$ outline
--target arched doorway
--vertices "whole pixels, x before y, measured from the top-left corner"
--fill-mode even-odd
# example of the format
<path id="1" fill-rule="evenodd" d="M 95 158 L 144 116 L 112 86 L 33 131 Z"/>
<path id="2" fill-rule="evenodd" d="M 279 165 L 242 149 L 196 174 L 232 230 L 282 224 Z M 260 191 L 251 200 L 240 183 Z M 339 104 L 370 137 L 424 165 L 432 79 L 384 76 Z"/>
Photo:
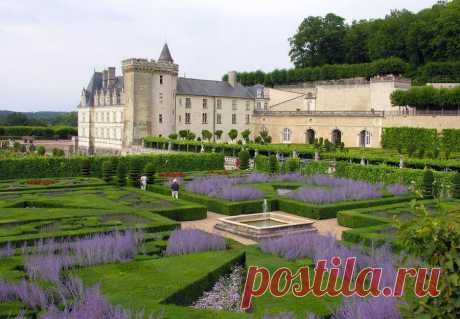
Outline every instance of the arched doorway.
<path id="1" fill-rule="evenodd" d="M 342 141 L 342 134 L 340 130 L 339 129 L 335 129 L 332 131 L 331 138 L 331 142 L 335 145 L 337 145 L 341 143 Z"/>
<path id="2" fill-rule="evenodd" d="M 305 134 L 306 134 L 306 144 L 314 144 L 315 142 L 315 131 L 312 129 L 308 129 Z"/>
<path id="3" fill-rule="evenodd" d="M 371 143 L 371 136 L 370 132 L 366 130 L 362 130 L 359 134 L 359 146 L 364 148 L 365 147 L 369 147 Z"/>

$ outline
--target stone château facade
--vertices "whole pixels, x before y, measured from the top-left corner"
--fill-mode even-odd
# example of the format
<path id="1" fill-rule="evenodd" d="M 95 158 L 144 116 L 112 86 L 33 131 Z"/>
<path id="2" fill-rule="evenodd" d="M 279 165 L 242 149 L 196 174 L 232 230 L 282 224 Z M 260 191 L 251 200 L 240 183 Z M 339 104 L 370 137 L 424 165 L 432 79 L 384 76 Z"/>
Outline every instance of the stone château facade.
<path id="1" fill-rule="evenodd" d="M 79 148 L 85 152 L 129 152 L 135 145 L 141 145 L 145 136 L 156 135 L 166 136 L 184 130 L 189 130 L 200 137 L 202 130 L 209 130 L 218 141 L 229 142 L 228 132 L 233 128 L 239 132 L 248 129 L 255 135 L 262 130 L 267 130 L 275 143 L 313 143 L 315 138 L 323 137 L 333 142 L 343 141 L 347 147 L 379 147 L 383 127 L 408 126 L 435 128 L 439 130 L 446 128 L 460 128 L 459 114 L 420 114 L 409 108 L 400 109 L 391 106 L 390 95 L 395 89 L 410 89 L 411 81 L 392 75 L 368 79 L 362 78 L 304 83 L 296 85 L 270 88 L 259 85 L 246 87 L 236 82 L 236 72 L 229 72 L 228 82 L 178 77 L 179 65 L 175 63 L 168 48 L 165 44 L 157 61 L 133 58 L 122 61 L 122 76 L 117 76 L 115 66 L 101 72 L 94 72 L 87 87 L 82 90 L 80 104 L 78 108 Z M 221 138 L 217 138 L 217 131 L 223 131 Z"/>

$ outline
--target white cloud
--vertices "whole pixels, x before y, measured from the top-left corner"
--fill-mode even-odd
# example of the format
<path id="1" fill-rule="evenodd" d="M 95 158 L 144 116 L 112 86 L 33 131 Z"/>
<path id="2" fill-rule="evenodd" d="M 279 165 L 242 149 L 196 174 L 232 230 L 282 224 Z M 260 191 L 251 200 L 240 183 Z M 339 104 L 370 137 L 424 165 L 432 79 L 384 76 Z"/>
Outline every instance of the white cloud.
<path id="1" fill-rule="evenodd" d="M 333 12 L 349 20 L 382 17 L 394 8 L 406 8 L 417 11 L 433 4 L 434 0 L 418 0 L 374 2 L 351 0 L 346 1 L 334 0 L 312 1 L 290 0 L 129 0 L 1 0 L 0 5 L 0 59 L 2 63 L 0 70 L 0 109 L 11 109 L 20 111 L 39 110 L 73 110 L 78 101 L 81 88 L 87 84 L 93 68 L 100 69 L 113 64 L 119 69 L 121 60 L 130 57 L 157 58 L 163 44 L 167 40 L 175 60 L 180 66 L 180 74 L 197 78 L 218 79 L 230 69 L 245 70 L 284 68 L 291 66 L 288 55 L 289 47 L 287 39 L 293 34 L 304 17 L 311 15 L 322 15 Z"/>

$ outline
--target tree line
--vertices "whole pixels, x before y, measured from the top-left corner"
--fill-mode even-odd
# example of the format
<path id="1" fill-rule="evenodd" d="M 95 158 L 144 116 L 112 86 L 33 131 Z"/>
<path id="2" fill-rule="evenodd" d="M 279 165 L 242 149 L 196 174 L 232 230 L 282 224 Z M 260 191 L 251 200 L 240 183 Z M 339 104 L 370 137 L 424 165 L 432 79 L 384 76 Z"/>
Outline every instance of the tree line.
<path id="1" fill-rule="evenodd" d="M 67 126 L 76 127 L 78 124 L 78 117 L 77 112 L 44 112 L 26 113 L 20 112 L 0 111 L 0 125 L 5 126 L 33 126 L 37 127 L 56 126 Z"/>

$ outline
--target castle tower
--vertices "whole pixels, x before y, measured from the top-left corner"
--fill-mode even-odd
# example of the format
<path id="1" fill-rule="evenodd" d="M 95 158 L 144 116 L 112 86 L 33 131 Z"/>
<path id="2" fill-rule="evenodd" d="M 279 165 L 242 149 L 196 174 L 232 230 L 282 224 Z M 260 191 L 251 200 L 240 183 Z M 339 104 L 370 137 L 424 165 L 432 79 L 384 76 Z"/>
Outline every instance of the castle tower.
<path id="1" fill-rule="evenodd" d="M 134 58 L 125 60 L 122 63 L 124 81 L 125 99 L 124 123 L 123 146 L 140 145 L 144 136 L 155 135 L 167 136 L 175 132 L 175 97 L 177 84 L 178 66 L 173 60 L 167 44 L 165 44 L 162 50 L 158 61 Z"/>

